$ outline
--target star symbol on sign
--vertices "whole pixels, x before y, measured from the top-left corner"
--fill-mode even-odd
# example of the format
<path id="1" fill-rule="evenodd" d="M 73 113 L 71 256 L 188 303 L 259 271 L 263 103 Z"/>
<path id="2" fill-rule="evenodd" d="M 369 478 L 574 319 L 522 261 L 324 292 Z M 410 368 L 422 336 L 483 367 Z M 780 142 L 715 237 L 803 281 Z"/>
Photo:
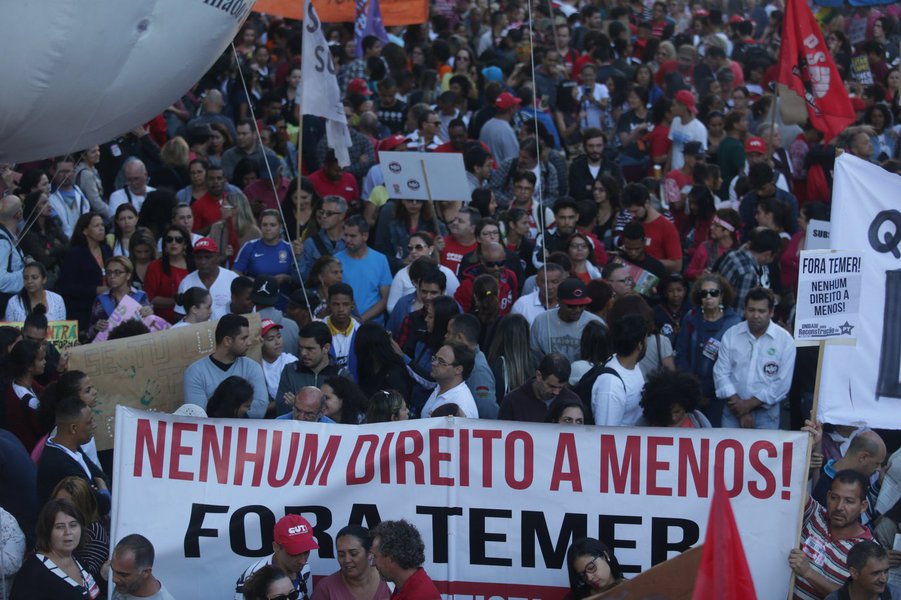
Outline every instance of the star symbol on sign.
<path id="1" fill-rule="evenodd" d="M 846 321 L 845 323 L 839 326 L 841 335 L 851 335 L 852 329 L 856 326 L 854 326 L 850 324 Z"/>

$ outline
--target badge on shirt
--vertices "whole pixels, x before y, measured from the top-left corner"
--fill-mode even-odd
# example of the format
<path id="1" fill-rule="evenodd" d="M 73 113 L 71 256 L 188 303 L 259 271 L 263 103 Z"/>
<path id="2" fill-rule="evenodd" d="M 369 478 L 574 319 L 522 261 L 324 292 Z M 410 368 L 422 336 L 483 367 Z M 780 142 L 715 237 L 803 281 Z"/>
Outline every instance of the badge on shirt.
<path id="1" fill-rule="evenodd" d="M 763 372 L 766 376 L 771 378 L 776 376 L 779 371 L 779 364 L 774 361 L 767 361 L 763 366 Z"/>
<path id="2" fill-rule="evenodd" d="M 721 341 L 711 337 L 705 343 L 702 352 L 703 356 L 711 360 L 711 361 L 715 361 L 718 355 L 719 350 L 721 346 Z"/>
<path id="3" fill-rule="evenodd" d="M 801 549 L 815 565 L 822 567 L 826 558 L 826 541 L 817 535 L 812 535 L 802 541 Z"/>

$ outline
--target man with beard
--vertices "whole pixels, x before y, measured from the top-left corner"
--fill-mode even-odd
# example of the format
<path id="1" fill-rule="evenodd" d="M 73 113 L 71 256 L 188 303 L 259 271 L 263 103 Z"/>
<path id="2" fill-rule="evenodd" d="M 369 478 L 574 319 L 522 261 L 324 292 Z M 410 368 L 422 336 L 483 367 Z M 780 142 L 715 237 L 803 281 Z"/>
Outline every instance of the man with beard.
<path id="1" fill-rule="evenodd" d="M 117 543 L 113 552 L 110 565 L 110 574 L 115 587 L 113 594 L 113 600 L 134 600 L 139 598 L 149 600 L 174 600 L 172 596 L 163 585 L 153 574 L 153 565 L 155 556 L 154 547 L 148 539 L 138 534 L 129 534 Z"/>
<path id="2" fill-rule="evenodd" d="M 714 375 L 717 397 L 725 399 L 722 426 L 764 429 L 778 429 L 780 404 L 790 389 L 796 353 L 792 336 L 772 321 L 776 297 L 770 290 L 758 287 L 749 291 L 745 305 L 745 321 L 735 325 L 726 331 L 721 341 L 714 369 Z"/>
<path id="3" fill-rule="evenodd" d="M 593 200 L 593 184 L 603 175 L 607 175 L 619 182 L 623 181 L 621 169 L 615 161 L 605 155 L 606 138 L 601 130 L 596 128 L 588 128 L 583 131 L 582 138 L 585 153 L 572 161 L 569 171 L 569 190 L 574 199 L 579 200 L 586 199 Z"/>

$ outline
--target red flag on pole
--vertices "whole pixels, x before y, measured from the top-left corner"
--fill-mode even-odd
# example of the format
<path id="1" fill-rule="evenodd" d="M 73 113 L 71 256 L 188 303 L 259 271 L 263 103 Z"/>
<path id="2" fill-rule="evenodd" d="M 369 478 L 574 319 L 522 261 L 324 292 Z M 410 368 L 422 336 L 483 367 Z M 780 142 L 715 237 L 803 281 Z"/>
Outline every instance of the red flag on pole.
<path id="1" fill-rule="evenodd" d="M 805 100 L 809 118 L 814 127 L 824 133 L 825 138 L 828 142 L 855 121 L 855 115 L 847 92 L 826 44 L 819 26 L 805 0 L 786 0 L 780 55 L 778 80 Z"/>
<path id="2" fill-rule="evenodd" d="M 756 594 L 744 551 L 729 500 L 721 482 L 718 482 L 713 497 L 701 559 L 693 593 L 692 600 L 756 600 Z"/>

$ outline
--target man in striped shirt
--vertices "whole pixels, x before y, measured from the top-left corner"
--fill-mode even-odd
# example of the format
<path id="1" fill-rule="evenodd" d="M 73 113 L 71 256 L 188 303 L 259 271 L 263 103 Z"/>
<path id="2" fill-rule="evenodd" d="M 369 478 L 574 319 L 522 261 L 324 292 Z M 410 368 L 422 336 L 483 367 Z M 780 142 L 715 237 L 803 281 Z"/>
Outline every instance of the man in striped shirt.
<path id="1" fill-rule="evenodd" d="M 801 540 L 801 549 L 792 549 L 788 559 L 790 567 L 797 575 L 793 598 L 803 600 L 821 600 L 841 587 L 848 577 L 847 554 L 860 541 L 872 541 L 872 535 L 860 522 L 860 516 L 867 508 L 866 494 L 868 483 L 867 478 L 857 471 L 847 469 L 837 473 L 828 494 L 825 508 L 808 497 L 804 518 L 804 524 Z"/>

